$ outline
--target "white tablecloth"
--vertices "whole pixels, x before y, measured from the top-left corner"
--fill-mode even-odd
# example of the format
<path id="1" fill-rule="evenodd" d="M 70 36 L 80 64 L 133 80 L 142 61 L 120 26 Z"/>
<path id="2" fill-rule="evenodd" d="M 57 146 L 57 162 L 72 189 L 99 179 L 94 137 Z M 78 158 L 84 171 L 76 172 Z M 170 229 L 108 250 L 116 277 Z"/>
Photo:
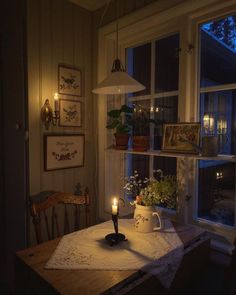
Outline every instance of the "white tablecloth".
<path id="1" fill-rule="evenodd" d="M 183 245 L 170 221 L 165 230 L 148 233 L 139 233 L 134 230 L 133 220 L 129 219 L 119 219 L 119 232 L 125 234 L 128 240 L 112 247 L 107 244 L 104 238 L 108 233 L 115 232 L 112 221 L 106 222 L 63 236 L 53 254 L 45 266 L 48 269 L 76 269 L 99 270 L 142 270 L 157 276 L 158 278 L 165 287 L 169 287 L 181 262 L 183 255 Z"/>

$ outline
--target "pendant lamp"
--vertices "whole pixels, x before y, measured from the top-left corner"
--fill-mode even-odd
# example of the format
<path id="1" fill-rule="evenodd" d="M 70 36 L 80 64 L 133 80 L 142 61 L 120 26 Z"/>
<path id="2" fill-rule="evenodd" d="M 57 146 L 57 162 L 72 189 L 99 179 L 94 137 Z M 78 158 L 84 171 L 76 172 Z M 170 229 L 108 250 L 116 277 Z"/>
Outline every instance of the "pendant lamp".
<path id="1" fill-rule="evenodd" d="M 119 12 L 118 1 L 120 0 L 116 0 L 116 58 L 113 62 L 113 63 L 110 75 L 97 85 L 95 89 L 92 90 L 93 93 L 98 94 L 123 94 L 140 91 L 146 88 L 145 87 L 145 86 L 140 83 L 127 74 L 126 70 L 123 66 L 121 61 L 118 57 L 118 28 Z"/>

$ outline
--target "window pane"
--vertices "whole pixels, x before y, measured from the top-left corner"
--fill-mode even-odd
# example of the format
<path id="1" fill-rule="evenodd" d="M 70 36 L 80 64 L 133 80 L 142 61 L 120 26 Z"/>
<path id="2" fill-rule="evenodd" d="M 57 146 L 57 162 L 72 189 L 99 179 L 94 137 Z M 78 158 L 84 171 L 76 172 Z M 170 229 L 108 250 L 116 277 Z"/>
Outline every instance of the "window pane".
<path id="1" fill-rule="evenodd" d="M 150 125 L 149 121 L 150 117 L 150 100 L 141 100 L 139 101 L 134 101 L 134 102 L 130 104 L 133 105 L 134 109 L 134 111 L 131 117 L 132 117 L 131 121 L 132 129 L 132 135 L 145 135 L 149 136 L 150 134 Z"/>
<path id="2" fill-rule="evenodd" d="M 200 50 L 201 62 L 201 77 L 200 82 L 201 87 L 221 84 L 234 83 L 236 82 L 236 16 L 230 16 L 220 20 L 208 22 L 200 27 L 201 51 Z"/>
<path id="3" fill-rule="evenodd" d="M 169 175 L 167 174 L 176 175 L 176 169 L 177 161 L 175 157 L 164 157 L 160 156 L 162 157 L 154 157 L 154 170 L 160 169 L 162 170 L 164 175 Z"/>
<path id="4" fill-rule="evenodd" d="M 129 159 L 128 161 L 129 163 L 127 173 L 129 175 L 133 175 L 133 174 L 135 170 L 139 172 L 139 177 L 142 179 L 146 178 L 144 177 L 149 177 L 149 156 L 142 155 L 138 155 L 132 154 L 134 155 L 129 155 Z"/>
<path id="5" fill-rule="evenodd" d="M 215 222 L 221 223 L 225 225 L 234 226 L 235 224 L 234 219 L 235 211 L 234 213 L 235 201 L 235 164 L 227 162 L 219 161 L 207 161 L 199 160 L 199 180 L 198 203 L 198 217 Z"/>
<path id="6" fill-rule="evenodd" d="M 154 149 L 160 150 L 162 146 L 163 126 L 164 123 L 175 123 L 177 122 L 178 114 L 178 96 L 173 96 L 175 97 L 169 97 L 159 98 L 155 99 L 155 105 L 153 110 L 154 114 L 154 118 L 159 124 L 155 127 L 154 136 Z"/>
<path id="7" fill-rule="evenodd" d="M 151 72 L 151 44 L 149 43 L 133 48 L 128 48 L 127 51 L 127 70 L 130 75 L 135 79 L 147 87 L 143 90 L 132 94 L 129 94 L 129 98 L 131 96 L 138 96 L 143 95 L 150 94 Z"/>
<path id="8" fill-rule="evenodd" d="M 162 170 L 164 176 L 165 175 L 175 175 L 176 177 L 176 172 L 177 162 L 176 158 L 166 157 L 154 157 L 154 161 L 153 168 L 154 170 L 158 170 L 158 169 Z M 171 209 L 176 210 L 176 204 L 173 209 L 172 207 Z M 163 205 L 163 207 L 167 207 L 165 206 Z"/>
<path id="9" fill-rule="evenodd" d="M 201 131 L 202 135 L 213 135 L 218 136 L 219 148 L 218 146 L 219 153 L 224 154 L 236 154 L 236 136 L 235 138 L 236 130 L 236 90 L 230 90 L 228 91 L 222 91 L 207 93 L 202 93 L 200 97 L 200 114 L 202 130 Z"/>
<path id="10" fill-rule="evenodd" d="M 179 33 L 156 41 L 155 45 L 156 45 L 155 53 L 156 57 L 155 68 L 156 73 L 155 74 L 155 91 L 158 92 L 171 91 L 178 90 L 179 60 Z"/>
<path id="11" fill-rule="evenodd" d="M 139 180 L 140 178 L 143 182 L 146 176 L 148 179 L 149 175 L 149 156 L 147 155 L 141 155 L 131 154 L 127 154 L 126 159 L 126 176 L 134 176 L 134 171 L 137 171 L 139 175 Z M 131 201 L 131 200 L 137 196 L 133 195 L 135 196 L 130 196 L 126 195 L 125 198 Z"/>

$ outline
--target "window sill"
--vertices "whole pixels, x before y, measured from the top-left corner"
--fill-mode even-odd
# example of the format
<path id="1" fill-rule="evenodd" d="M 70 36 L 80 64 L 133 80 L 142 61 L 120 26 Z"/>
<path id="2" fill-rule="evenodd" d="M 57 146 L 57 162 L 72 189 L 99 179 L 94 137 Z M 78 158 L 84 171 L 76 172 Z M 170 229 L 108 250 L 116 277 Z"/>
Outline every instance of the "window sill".
<path id="1" fill-rule="evenodd" d="M 198 154 L 180 153 L 168 152 L 164 152 L 160 150 L 148 150 L 143 152 L 137 151 L 131 150 L 133 149 L 121 150 L 115 149 L 114 146 L 111 146 L 106 149 L 107 152 L 113 152 L 123 154 L 132 154 L 147 155 L 154 156 L 167 157 L 184 158 L 188 158 L 202 160 L 208 160 L 221 161 L 225 161 L 236 162 L 236 156 L 234 155 L 220 155 L 213 157 L 208 157 L 202 156 Z"/>

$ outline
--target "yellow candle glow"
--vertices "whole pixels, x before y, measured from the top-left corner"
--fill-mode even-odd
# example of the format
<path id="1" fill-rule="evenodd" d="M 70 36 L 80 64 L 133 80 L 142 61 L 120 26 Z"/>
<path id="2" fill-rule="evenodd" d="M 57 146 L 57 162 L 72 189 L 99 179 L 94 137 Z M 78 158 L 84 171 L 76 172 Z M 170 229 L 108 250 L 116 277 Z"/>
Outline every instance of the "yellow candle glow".
<path id="1" fill-rule="evenodd" d="M 112 210 L 112 215 L 117 215 L 118 213 L 118 203 L 116 198 L 113 199 Z"/>
<path id="2" fill-rule="evenodd" d="M 54 101 L 55 111 L 59 111 L 59 100 L 58 93 L 55 93 L 54 96 Z"/>

